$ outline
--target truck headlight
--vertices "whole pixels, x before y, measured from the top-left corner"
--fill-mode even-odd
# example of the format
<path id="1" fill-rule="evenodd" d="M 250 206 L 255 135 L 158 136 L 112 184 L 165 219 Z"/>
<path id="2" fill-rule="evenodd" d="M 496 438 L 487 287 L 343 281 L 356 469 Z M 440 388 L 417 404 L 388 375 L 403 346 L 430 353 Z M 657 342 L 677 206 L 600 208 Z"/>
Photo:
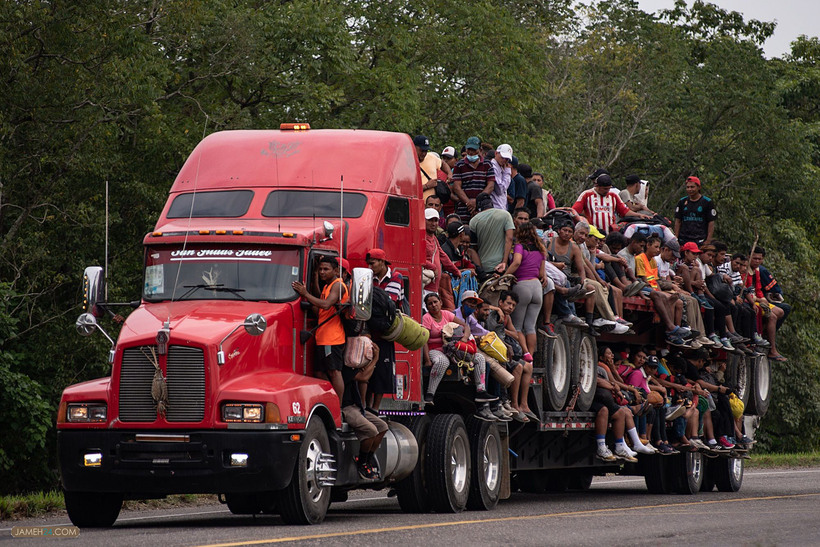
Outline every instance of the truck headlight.
<path id="1" fill-rule="evenodd" d="M 107 418 L 107 405 L 103 403 L 70 403 L 67 409 L 67 421 L 73 423 L 106 422 Z"/>
<path id="2" fill-rule="evenodd" d="M 258 423 L 264 422 L 264 408 L 262 404 L 248 403 L 225 403 L 222 408 L 222 420 L 225 422 L 235 422 Z"/>

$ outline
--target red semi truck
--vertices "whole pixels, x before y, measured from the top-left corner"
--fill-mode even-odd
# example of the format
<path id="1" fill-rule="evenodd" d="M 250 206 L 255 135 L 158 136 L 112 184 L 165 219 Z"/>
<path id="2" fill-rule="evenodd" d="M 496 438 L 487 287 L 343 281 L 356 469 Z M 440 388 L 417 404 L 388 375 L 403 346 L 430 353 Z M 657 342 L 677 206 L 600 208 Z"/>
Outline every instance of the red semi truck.
<path id="1" fill-rule="evenodd" d="M 639 464 L 607 464 L 596 460 L 590 406 L 595 386 L 597 340 L 579 331 L 558 326 L 558 340 L 539 339 L 530 403 L 541 415 L 542 424 L 492 424 L 472 418 L 475 407 L 457 368 L 452 368 L 439 389 L 434 410 L 423 404 L 424 372 L 419 351 L 396 350 L 396 394 L 381 405 L 391 427 L 378 452 L 383 478 L 377 483 L 362 481 L 354 465 L 359 443 L 341 417 L 339 402 L 329 382 L 313 377 L 313 343 L 300 335 L 317 324 L 313 313 L 291 288 L 291 282 L 311 280 L 318 255 L 344 255 L 354 267 L 364 267 L 367 249 L 382 248 L 404 280 L 412 317 L 421 318 L 421 271 L 425 256 L 420 174 L 413 142 L 404 134 L 355 130 L 312 130 L 305 124 L 286 124 L 278 131 L 225 131 L 208 136 L 195 149 L 177 176 L 154 231 L 144 237 L 144 285 L 138 306 L 126 319 L 115 342 L 96 321 L 107 313 L 101 267 L 89 267 L 84 274 L 86 312 L 76 322 L 82 335 L 100 331 L 111 341 L 111 376 L 67 387 L 62 396 L 57 421 L 61 476 L 69 518 L 78 526 L 110 526 L 115 522 L 124 499 L 155 498 L 177 493 L 217 493 L 234 514 L 277 513 L 288 523 L 321 523 L 331 501 L 345 501 L 348 490 L 394 488 L 405 511 L 490 509 L 514 487 L 530 491 L 588 487 L 593 475 L 614 472 L 645 475 L 650 491 L 693 493 L 711 484 L 727 491 L 740 488 L 744 464 L 739 454 L 707 461 L 700 453 L 642 457 Z M 768 398 L 768 369 L 764 359 L 732 358 L 728 374 L 744 385 L 746 399 L 763 414 Z M 632 314 L 644 328 L 637 339 L 649 341 L 655 331 L 651 310 L 636 304 Z"/>

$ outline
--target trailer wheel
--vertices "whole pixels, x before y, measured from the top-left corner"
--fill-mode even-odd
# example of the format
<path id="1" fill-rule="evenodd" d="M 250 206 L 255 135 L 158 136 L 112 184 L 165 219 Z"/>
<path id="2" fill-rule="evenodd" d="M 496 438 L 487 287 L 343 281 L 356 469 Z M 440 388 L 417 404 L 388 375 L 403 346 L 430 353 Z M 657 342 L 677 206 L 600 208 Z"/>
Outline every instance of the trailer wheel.
<path id="1" fill-rule="evenodd" d="M 719 491 L 724 492 L 735 492 L 739 491 L 742 485 L 744 470 L 744 463 L 742 458 L 719 458 L 711 463 L 715 483 Z"/>
<path id="2" fill-rule="evenodd" d="M 319 485 L 316 474 L 318 460 L 321 454 L 329 452 L 329 443 L 327 433 L 320 420 L 312 420 L 305 431 L 296 465 L 289 485 L 279 493 L 279 508 L 282 519 L 289 524 L 318 524 L 324 520 L 330 501 L 331 494 L 330 487 Z"/>
<path id="3" fill-rule="evenodd" d="M 425 513 L 430 512 L 431 508 L 425 485 L 425 452 L 427 439 L 431 421 L 429 415 L 413 416 L 403 422 L 411 431 L 416 439 L 419 450 L 419 455 L 416 465 L 411 474 L 395 484 L 395 488 L 400 507 L 405 513 Z"/>
<path id="4" fill-rule="evenodd" d="M 594 477 L 592 473 L 587 471 L 578 470 L 570 476 L 568 486 L 570 490 L 583 491 L 589 490 L 591 486 Z"/>
<path id="5" fill-rule="evenodd" d="M 67 491 L 64 494 L 65 505 L 69 518 L 74 525 L 83 528 L 94 528 L 111 527 L 119 515 L 123 501 L 122 494 L 109 493 L 73 492 Z"/>
<path id="6" fill-rule="evenodd" d="M 580 388 L 578 397 L 576 401 L 575 409 L 579 411 L 588 411 L 592 404 L 595 394 L 596 389 L 597 367 L 597 344 L 595 340 L 591 335 L 584 333 L 578 333 L 577 347 L 572 351 L 572 379 L 571 384 Z"/>
<path id="7" fill-rule="evenodd" d="M 497 505 L 500 496 L 502 460 L 502 446 L 500 434 L 495 424 L 470 417 L 467 421 L 467 430 L 469 435 L 472 458 L 472 466 L 471 483 L 467 506 L 470 510 L 491 510 Z"/>
<path id="8" fill-rule="evenodd" d="M 572 371 L 572 360 L 570 356 L 570 342 L 566 326 L 556 324 L 555 329 L 558 338 L 550 339 L 547 343 L 546 373 L 544 380 L 544 403 L 549 410 L 558 411 L 562 410 L 566 403 L 570 388 Z"/>
<path id="9" fill-rule="evenodd" d="M 649 455 L 651 456 L 641 457 L 646 486 L 650 493 L 657 494 L 668 494 L 672 493 L 672 483 L 667 462 L 668 457 L 657 455 Z"/>
<path id="10" fill-rule="evenodd" d="M 769 404 L 771 392 L 771 373 L 769 359 L 765 356 L 757 356 L 753 361 L 750 372 L 751 382 L 751 390 L 745 410 L 745 414 L 752 415 L 762 416 L 766 414 Z"/>
<path id="11" fill-rule="evenodd" d="M 461 416 L 454 414 L 441 414 L 433 418 L 428 433 L 426 450 L 425 473 L 428 497 L 434 510 L 440 512 L 461 512 L 466 506 L 470 490 L 471 467 L 470 442 Z"/>
<path id="12" fill-rule="evenodd" d="M 705 472 L 705 460 L 700 452 L 685 452 L 672 458 L 671 457 L 675 476 L 676 488 L 676 492 L 680 494 L 692 495 L 700 491 Z"/>
<path id="13" fill-rule="evenodd" d="M 727 362 L 728 384 L 733 387 L 739 399 L 746 405 L 748 404 L 751 391 L 751 378 L 749 373 L 752 368 L 754 357 L 747 357 L 734 354 L 730 354 Z"/>

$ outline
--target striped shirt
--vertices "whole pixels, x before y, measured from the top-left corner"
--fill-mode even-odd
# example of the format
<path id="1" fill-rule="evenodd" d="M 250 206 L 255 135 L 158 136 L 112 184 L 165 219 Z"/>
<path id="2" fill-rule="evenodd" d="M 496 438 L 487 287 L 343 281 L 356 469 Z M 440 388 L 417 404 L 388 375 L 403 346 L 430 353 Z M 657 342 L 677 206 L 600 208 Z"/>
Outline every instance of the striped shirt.
<path id="1" fill-rule="evenodd" d="M 374 278 L 374 284 L 387 292 L 390 297 L 394 302 L 398 302 L 402 301 L 404 297 L 403 282 L 401 274 L 395 272 L 388 268 L 385 276 L 380 279 Z"/>
<path id="2" fill-rule="evenodd" d="M 577 213 L 586 217 L 590 224 L 599 229 L 602 233 L 607 234 L 611 231 L 611 226 L 616 223 L 617 216 L 624 216 L 629 212 L 629 208 L 625 205 L 618 195 L 610 192 L 603 196 L 599 194 L 593 189 L 583 192 L 572 207 Z"/>
<path id="3" fill-rule="evenodd" d="M 495 182 L 495 177 L 492 165 L 489 161 L 485 160 L 480 161 L 475 168 L 464 159 L 458 161 L 453 171 L 453 182 L 461 182 L 461 187 L 468 199 L 475 199 L 486 187 L 491 182 Z M 463 222 L 469 222 L 471 215 L 465 203 L 458 202 L 455 211 L 461 218 Z"/>
<path id="4" fill-rule="evenodd" d="M 718 272 L 728 275 L 731 278 L 733 287 L 736 286 L 742 287 L 743 285 L 741 275 L 739 271 L 733 271 L 731 265 L 731 261 L 723 263 L 717 267 Z"/>

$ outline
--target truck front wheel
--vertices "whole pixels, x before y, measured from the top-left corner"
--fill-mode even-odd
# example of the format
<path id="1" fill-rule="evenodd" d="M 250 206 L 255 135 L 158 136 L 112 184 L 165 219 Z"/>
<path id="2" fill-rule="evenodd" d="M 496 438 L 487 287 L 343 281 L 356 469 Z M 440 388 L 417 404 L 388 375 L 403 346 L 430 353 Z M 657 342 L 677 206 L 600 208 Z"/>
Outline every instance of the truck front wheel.
<path id="1" fill-rule="evenodd" d="M 123 499 L 122 494 L 109 493 L 71 492 L 65 491 L 64 496 L 65 504 L 69 518 L 74 525 L 80 527 L 111 527 L 116 520 L 122 507 Z"/>
<path id="2" fill-rule="evenodd" d="M 280 492 L 278 505 L 282 519 L 289 524 L 318 524 L 324 520 L 330 501 L 331 494 L 329 486 L 321 486 L 318 479 L 317 468 L 321 454 L 329 452 L 329 443 L 327 433 L 320 420 L 312 420 L 305 431 L 296 464 L 290 484 Z"/>

